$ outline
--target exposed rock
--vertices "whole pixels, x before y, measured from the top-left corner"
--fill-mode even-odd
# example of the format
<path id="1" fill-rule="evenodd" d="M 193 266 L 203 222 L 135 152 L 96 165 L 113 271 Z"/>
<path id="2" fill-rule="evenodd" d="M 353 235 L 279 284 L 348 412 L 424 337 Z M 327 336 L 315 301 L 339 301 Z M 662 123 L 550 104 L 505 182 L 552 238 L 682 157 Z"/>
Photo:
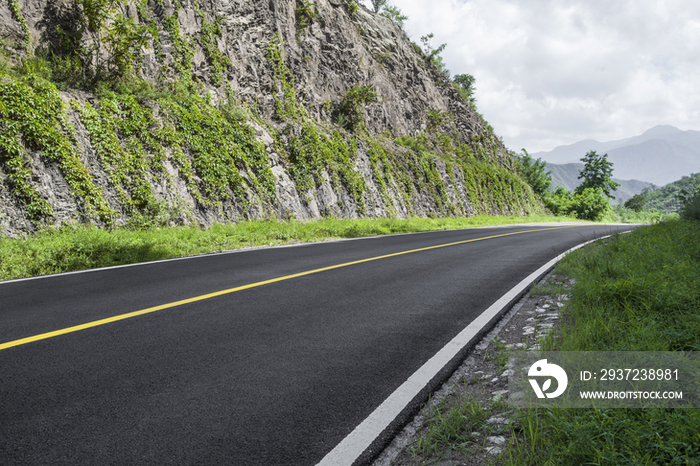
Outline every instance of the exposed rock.
<path id="1" fill-rule="evenodd" d="M 267 152 L 269 167 L 276 182 L 272 199 L 262 199 L 248 168 L 238 166 L 243 185 L 241 192 L 232 187 L 223 201 L 203 202 L 196 190 L 208 201 L 202 169 L 195 166 L 190 180 L 184 175 L 173 144 L 163 146 L 162 176 L 152 167 L 143 174 L 156 200 L 168 207 L 170 223 L 195 223 L 232 222 L 248 218 L 297 218 L 430 215 L 521 214 L 541 208 L 527 185 L 514 175 L 513 163 L 505 147 L 486 123 L 392 21 L 361 6 L 351 15 L 345 0 L 315 0 L 313 19 L 304 26 L 298 16 L 296 0 L 253 1 L 249 0 L 153 0 L 145 10 L 132 1 L 122 4 L 120 12 L 138 24 L 152 23 L 159 31 L 159 52 L 154 43 L 141 50 L 137 73 L 149 82 L 195 81 L 208 96 L 212 108 L 229 101 L 229 89 L 241 108 L 250 108 L 256 116 L 245 121 Z M 293 175 L 295 162 L 289 158 L 290 144 L 310 123 L 323 135 L 340 129 L 335 112 L 349 90 L 371 85 L 379 100 L 361 107 L 363 130 L 354 134 L 340 131 L 356 148 L 352 158 L 353 168 L 367 186 L 359 198 L 350 192 L 346 180 L 336 181 L 329 169 L 318 170 L 313 186 L 303 193 Z M 73 188 L 65 169 L 18 133 L 32 177 L 27 182 L 51 207 L 54 213 L 40 221 L 25 212 L 27 201 L 16 193 L 18 187 L 8 182 L 10 168 L 0 166 L 0 231 L 8 235 L 35 229 L 38 224 L 88 221 L 100 223 Z M 75 7 L 57 0 L 19 0 L 21 20 L 9 10 L 11 2 L 0 2 L 0 35 L 15 45 L 11 52 L 16 58 L 53 49 L 61 38 L 56 29 L 75 27 Z M 75 127 L 74 149 L 109 207 L 115 211 L 117 224 L 129 222 L 134 212 L 112 177 L 109 165 L 99 153 L 77 109 L 89 104 L 98 109 L 105 103 L 91 94 L 76 90 L 60 92 L 66 119 Z M 475 160 L 489 163 L 502 171 L 491 175 L 468 170 L 444 157 L 420 154 L 396 145 L 392 137 L 427 135 L 430 148 L 439 153 L 438 137 L 449 137 L 451 144 L 468 146 Z M 153 116 L 153 132 L 174 118 L 155 101 L 142 104 Z M 185 45 L 180 44 L 165 25 L 171 16 Z M 390 158 L 376 161 L 372 144 L 379 143 Z M 119 141 L 125 151 L 130 151 L 129 136 L 117 130 Z M 448 119 L 428 128 L 430 111 Z M 182 147 L 185 158 L 194 165 L 195 149 L 186 145 Z M 280 50 L 282 62 L 277 64 L 269 56 L 272 45 Z M 279 110 L 286 104 L 300 113 L 290 116 Z M 147 147 L 144 155 L 149 161 L 158 157 Z M 188 69 L 178 71 L 178 60 L 187 62 Z M 395 176 L 377 177 L 394 169 Z M 218 33 L 206 32 L 216 24 Z"/>
<path id="2" fill-rule="evenodd" d="M 486 438 L 486 441 L 496 445 L 501 445 L 505 444 L 506 440 L 503 436 L 490 436 Z"/>

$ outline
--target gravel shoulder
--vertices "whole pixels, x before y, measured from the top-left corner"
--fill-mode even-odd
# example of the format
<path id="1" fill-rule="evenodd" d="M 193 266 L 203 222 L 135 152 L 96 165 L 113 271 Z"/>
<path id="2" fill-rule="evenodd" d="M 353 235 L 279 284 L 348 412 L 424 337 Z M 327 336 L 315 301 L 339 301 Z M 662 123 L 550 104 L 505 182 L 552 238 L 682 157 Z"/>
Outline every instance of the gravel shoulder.
<path id="1" fill-rule="evenodd" d="M 561 325 L 560 312 L 569 298 L 567 291 L 571 285 L 565 277 L 549 273 L 503 317 L 497 326 L 478 343 L 460 367 L 374 462 L 371 466 L 475 466 L 503 464 L 509 446 L 519 435 L 517 413 L 509 402 L 507 359 L 509 349 L 539 349 L 540 340 L 551 332 L 557 332 Z"/>

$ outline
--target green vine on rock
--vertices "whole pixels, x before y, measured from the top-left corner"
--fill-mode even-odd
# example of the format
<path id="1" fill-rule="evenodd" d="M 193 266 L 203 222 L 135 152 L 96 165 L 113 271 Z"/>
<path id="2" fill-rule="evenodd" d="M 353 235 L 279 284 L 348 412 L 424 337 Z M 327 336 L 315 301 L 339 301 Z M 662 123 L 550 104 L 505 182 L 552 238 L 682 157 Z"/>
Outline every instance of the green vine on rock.
<path id="1" fill-rule="evenodd" d="M 228 119 L 217 109 L 199 99 L 178 102 L 162 99 L 158 102 L 167 112 L 167 118 L 172 124 L 175 130 L 174 139 L 181 150 L 192 154 L 191 166 L 193 171 L 201 180 L 201 192 L 208 198 L 218 203 L 227 199 L 235 198 L 245 203 L 247 189 L 249 185 L 266 201 L 271 202 L 275 194 L 276 180 L 272 172 L 268 156 L 263 144 L 257 140 L 254 130 L 244 122 Z M 247 174 L 248 182 L 241 175 L 241 170 Z"/>
<path id="2" fill-rule="evenodd" d="M 20 144 L 18 135 L 14 135 L 9 132 L 4 131 L 0 133 L 0 158 L 2 161 L 2 167 L 6 173 L 8 185 L 10 190 L 17 199 L 24 205 L 28 218 L 34 221 L 37 221 L 54 216 L 54 212 L 52 207 L 29 182 L 32 176 L 32 171 L 29 165 L 30 163 L 21 144 Z M 2 129 L 10 129 L 6 127 Z"/>
<path id="3" fill-rule="evenodd" d="M 117 130 L 117 120 L 121 120 L 122 113 L 117 102 L 111 99 L 102 99 L 98 108 L 93 107 L 88 101 L 81 106 L 76 102 L 75 106 L 79 113 L 81 121 L 87 130 L 91 144 L 117 192 L 118 198 L 129 214 L 133 214 L 138 211 L 147 212 L 152 209 L 156 202 L 147 174 L 146 161 L 141 151 L 136 150 L 135 142 L 129 139 L 125 142 L 126 148 L 122 147 Z"/>
<path id="4" fill-rule="evenodd" d="M 19 23 L 24 35 L 23 42 L 23 46 L 24 50 L 28 53 L 29 51 L 31 34 L 30 33 L 29 27 L 24 17 L 21 13 L 21 7 L 19 4 L 18 0 L 8 0 L 8 5 L 13 19 Z"/>
<path id="5" fill-rule="evenodd" d="M 272 87 L 272 95 L 274 99 L 276 112 L 280 118 L 284 119 L 295 118 L 299 116 L 295 93 L 295 81 L 294 76 L 284 62 L 281 49 L 281 40 L 277 34 L 269 43 L 267 49 L 266 57 L 273 69 L 274 75 L 274 79 Z M 280 86 L 283 96 L 281 100 L 278 95 Z"/>
<path id="6" fill-rule="evenodd" d="M 383 202 L 387 207 L 387 210 L 391 210 L 395 212 L 395 208 L 388 191 L 388 186 L 393 182 L 393 167 L 384 148 L 373 138 L 367 138 L 366 142 L 368 145 L 368 155 L 373 176 L 376 183 Z"/>
<path id="7" fill-rule="evenodd" d="M 110 224 L 115 213 L 108 205 L 101 190 L 95 186 L 92 176 L 79 157 L 75 148 L 75 132 L 66 115 L 63 103 L 55 86 L 51 83 L 33 75 L 29 75 L 21 80 L 13 80 L 0 84 L 0 128 L 3 128 L 0 149 L 5 166 L 10 172 L 9 178 L 16 195 L 26 203 L 28 217 L 35 220 L 51 217 L 54 210 L 29 183 L 32 175 L 24 147 L 20 141 L 24 141 L 28 148 L 40 152 L 43 159 L 57 164 L 65 179 L 77 204 L 82 207 L 87 215 L 96 215 L 101 221 Z"/>
<path id="8" fill-rule="evenodd" d="M 174 11 L 172 15 L 165 18 L 163 22 L 163 27 L 168 34 L 172 44 L 173 50 L 172 52 L 175 71 L 180 81 L 186 85 L 192 83 L 192 73 L 193 61 L 195 53 L 195 39 L 184 37 L 180 30 L 179 19 L 179 11 L 181 7 L 179 1 L 174 1 Z"/>
<path id="9" fill-rule="evenodd" d="M 201 30 L 202 32 L 200 40 L 208 60 L 212 68 L 211 75 L 212 82 L 217 86 L 221 86 L 223 82 L 223 74 L 226 69 L 231 66 L 231 60 L 222 53 L 218 48 L 217 39 L 222 36 L 222 24 L 224 20 L 224 16 L 217 16 L 214 23 L 208 23 L 204 13 L 201 9 L 197 9 L 202 22 Z"/>
<path id="10" fill-rule="evenodd" d="M 315 3 L 305 0 L 296 0 L 295 17 L 298 31 L 302 34 L 304 34 L 306 28 L 311 25 L 314 20 L 318 18 L 318 14 L 315 10 Z"/>
<path id="11" fill-rule="evenodd" d="M 318 130 L 312 121 L 303 121 L 300 136 L 289 135 L 289 172 L 300 194 L 305 194 L 325 181 L 321 173 L 326 172 L 330 178 L 331 184 L 337 192 L 342 184 L 356 203 L 358 213 L 364 213 L 366 207 L 364 201 L 364 194 L 366 190 L 366 184 L 363 178 L 356 172 L 352 161 L 355 157 L 355 146 L 350 143 L 337 131 L 332 132 L 330 137 Z"/>

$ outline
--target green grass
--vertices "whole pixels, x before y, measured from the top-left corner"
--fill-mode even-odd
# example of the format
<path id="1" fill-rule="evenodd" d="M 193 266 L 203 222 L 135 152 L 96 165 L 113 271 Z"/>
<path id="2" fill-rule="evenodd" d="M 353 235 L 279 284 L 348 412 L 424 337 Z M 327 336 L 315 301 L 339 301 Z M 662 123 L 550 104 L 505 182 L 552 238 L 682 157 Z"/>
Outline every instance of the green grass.
<path id="1" fill-rule="evenodd" d="M 700 222 L 673 220 L 635 230 L 631 234 L 617 235 L 604 242 L 595 243 L 570 254 L 557 266 L 557 273 L 576 279 L 570 302 L 565 311 L 569 323 L 557 337 L 550 334 L 549 346 L 562 351 L 700 351 Z M 700 465 L 700 412 L 692 409 L 542 409 L 519 411 L 518 428 L 513 431 L 514 447 L 507 451 L 503 459 L 511 465 Z"/>
<path id="2" fill-rule="evenodd" d="M 0 236 L 0 280 L 4 280 L 179 257 L 183 257 L 255 246 L 264 246 L 378 235 L 465 228 L 489 225 L 501 225 L 528 222 L 563 222 L 571 219 L 552 217 L 506 217 L 476 216 L 468 218 L 351 219 L 325 219 L 307 222 L 262 220 L 223 225 L 215 225 L 208 229 L 193 227 L 169 227 L 142 229 L 122 228 L 107 230 L 85 225 L 48 229 L 34 235 L 15 239 Z"/>
<path id="3" fill-rule="evenodd" d="M 473 437 L 471 432 L 489 433 L 490 426 L 485 421 L 491 417 L 506 410 L 507 404 L 501 400 L 484 403 L 472 397 L 468 396 L 461 400 L 456 404 L 450 403 L 443 399 L 433 410 L 426 421 L 422 435 L 418 439 L 411 447 L 411 453 L 425 457 L 433 455 L 440 455 L 449 450 L 458 451 L 467 451 L 472 445 L 484 443 L 479 437 Z"/>
<path id="4" fill-rule="evenodd" d="M 539 282 L 532 287 L 529 291 L 529 296 L 559 296 L 569 294 L 570 282 L 566 277 L 559 275 L 553 275 L 548 280 Z"/>
<path id="5" fill-rule="evenodd" d="M 619 205 L 615 205 L 607 212 L 603 219 L 604 222 L 613 223 L 632 223 L 651 224 L 669 220 L 678 219 L 678 213 L 667 213 L 654 210 L 645 210 L 638 212 Z"/>
<path id="6" fill-rule="evenodd" d="M 576 280 L 568 313 L 576 324 L 565 335 L 558 349 L 562 351 L 700 351 L 700 226 L 698 222 L 676 220 L 638 229 L 629 234 L 617 235 L 603 243 L 594 244 L 570 254 L 560 264 L 558 269 Z"/>

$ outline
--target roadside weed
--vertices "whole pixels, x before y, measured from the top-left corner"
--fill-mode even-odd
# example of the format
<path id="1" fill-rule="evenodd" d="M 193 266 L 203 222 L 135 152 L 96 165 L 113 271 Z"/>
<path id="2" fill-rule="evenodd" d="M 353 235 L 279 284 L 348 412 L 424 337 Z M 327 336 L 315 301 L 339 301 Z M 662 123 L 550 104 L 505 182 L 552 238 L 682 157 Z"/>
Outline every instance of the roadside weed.
<path id="1" fill-rule="evenodd" d="M 479 437 L 472 435 L 474 431 L 481 431 L 488 428 L 484 421 L 501 407 L 500 403 L 484 404 L 480 401 L 470 396 L 457 403 L 449 402 L 442 400 L 434 409 L 432 414 L 427 421 L 422 434 L 411 448 L 413 454 L 417 455 L 428 456 L 447 450 L 463 450 L 472 445 L 480 443 Z"/>
<path id="2" fill-rule="evenodd" d="M 564 323 L 555 339 L 549 334 L 542 348 L 559 351 L 699 351 L 700 345 L 700 224 L 691 221 L 671 220 L 592 244 L 567 255 L 556 268 L 556 273 L 574 279 L 570 300 L 563 314 Z M 510 446 L 501 457 L 506 465 L 569 465 L 578 464 L 601 465 L 700 465 L 700 413 L 694 409 L 558 409 L 520 410 L 511 432 Z"/>
<path id="3" fill-rule="evenodd" d="M 477 216 L 466 218 L 421 218 L 415 217 L 404 219 L 383 218 L 379 219 L 347 219 L 325 218 L 320 220 L 303 222 L 299 221 L 257 220 L 240 222 L 235 224 L 216 224 L 207 229 L 191 226 L 152 226 L 145 228 L 132 227 L 114 228 L 110 230 L 84 225 L 67 225 L 60 228 L 48 228 L 34 235 L 15 238 L 8 238 L 0 235 L 0 280 L 10 279 L 180 257 L 251 247 L 380 235 L 464 228 L 498 224 L 513 224 L 523 222 L 556 222 L 562 220 L 555 217 L 503 217 Z"/>

